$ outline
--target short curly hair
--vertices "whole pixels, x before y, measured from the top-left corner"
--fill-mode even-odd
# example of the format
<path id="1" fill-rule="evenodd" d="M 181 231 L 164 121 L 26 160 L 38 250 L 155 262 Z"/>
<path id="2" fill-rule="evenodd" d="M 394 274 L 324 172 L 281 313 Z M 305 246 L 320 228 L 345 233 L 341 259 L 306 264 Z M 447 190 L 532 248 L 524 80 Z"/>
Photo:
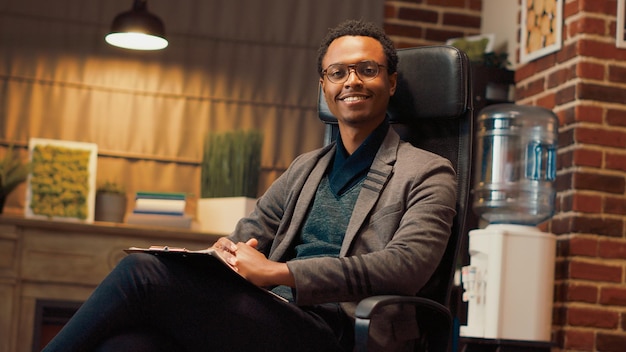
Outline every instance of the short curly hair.
<path id="1" fill-rule="evenodd" d="M 373 38 L 379 41 L 382 45 L 387 62 L 387 72 L 390 74 L 395 73 L 397 69 L 398 58 L 396 50 L 392 41 L 380 27 L 370 22 L 366 22 L 362 20 L 346 20 L 334 28 L 330 29 L 322 41 L 318 51 L 318 58 L 317 63 L 319 76 L 323 78 L 323 72 L 322 61 L 327 52 L 329 45 L 336 39 L 345 36 L 365 36 Z"/>

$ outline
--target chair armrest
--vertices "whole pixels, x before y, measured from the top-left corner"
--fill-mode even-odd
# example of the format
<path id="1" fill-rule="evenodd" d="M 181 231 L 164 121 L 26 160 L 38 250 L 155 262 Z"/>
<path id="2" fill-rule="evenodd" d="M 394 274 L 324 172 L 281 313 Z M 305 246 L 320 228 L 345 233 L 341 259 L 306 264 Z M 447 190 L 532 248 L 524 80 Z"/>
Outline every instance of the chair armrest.
<path id="1" fill-rule="evenodd" d="M 449 309 L 437 302 L 422 297 L 390 295 L 368 297 L 360 301 L 356 308 L 355 315 L 355 351 L 362 352 L 367 351 L 367 347 L 369 336 L 370 321 L 373 315 L 385 306 L 398 304 L 409 305 L 413 305 L 416 310 L 416 319 L 420 328 L 420 335 L 425 334 L 430 348 L 434 351 L 446 351 L 451 334 L 452 326 L 452 318 Z"/>

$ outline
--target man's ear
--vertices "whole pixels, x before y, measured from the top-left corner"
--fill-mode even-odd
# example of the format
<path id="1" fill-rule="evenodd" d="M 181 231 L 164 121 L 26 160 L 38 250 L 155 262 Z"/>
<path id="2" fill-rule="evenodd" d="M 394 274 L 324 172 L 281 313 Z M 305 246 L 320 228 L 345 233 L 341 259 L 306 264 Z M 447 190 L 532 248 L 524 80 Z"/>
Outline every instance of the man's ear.
<path id="1" fill-rule="evenodd" d="M 322 87 L 322 92 L 324 92 L 324 79 L 322 78 L 320 78 L 319 82 L 321 89 Z"/>
<path id="2" fill-rule="evenodd" d="M 390 96 L 393 96 L 395 93 L 397 85 L 397 81 L 398 73 L 396 72 L 392 73 L 394 74 L 389 75 L 389 86 L 390 86 L 389 90 Z"/>

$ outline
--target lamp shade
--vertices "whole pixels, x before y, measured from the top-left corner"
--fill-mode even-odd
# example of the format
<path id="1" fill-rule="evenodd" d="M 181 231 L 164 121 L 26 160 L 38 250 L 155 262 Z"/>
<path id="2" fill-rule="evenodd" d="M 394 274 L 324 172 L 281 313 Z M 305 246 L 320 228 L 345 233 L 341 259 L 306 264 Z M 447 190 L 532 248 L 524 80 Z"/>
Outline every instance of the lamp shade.
<path id="1" fill-rule="evenodd" d="M 131 10 L 120 14 L 115 17 L 111 27 L 111 31 L 105 38 L 106 42 L 115 46 L 129 49 L 140 50 L 159 50 L 167 47 L 168 42 L 165 38 L 165 30 L 163 22 L 155 15 L 147 11 L 147 6 L 146 1 L 135 0 Z"/>

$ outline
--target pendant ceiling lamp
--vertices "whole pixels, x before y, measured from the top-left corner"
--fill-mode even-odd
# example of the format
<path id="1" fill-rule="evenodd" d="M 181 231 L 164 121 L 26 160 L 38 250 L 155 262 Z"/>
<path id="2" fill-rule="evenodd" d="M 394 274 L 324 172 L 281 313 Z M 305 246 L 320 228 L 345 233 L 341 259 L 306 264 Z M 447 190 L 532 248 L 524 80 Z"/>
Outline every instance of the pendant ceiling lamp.
<path id="1" fill-rule="evenodd" d="M 111 28 L 111 32 L 105 37 L 106 42 L 112 45 L 119 47 L 136 50 L 159 50 L 168 46 L 168 42 L 165 38 L 165 30 L 163 22 L 156 16 L 147 10 L 147 5 L 145 0 L 134 0 L 132 10 L 121 13 L 114 18 Z"/>

